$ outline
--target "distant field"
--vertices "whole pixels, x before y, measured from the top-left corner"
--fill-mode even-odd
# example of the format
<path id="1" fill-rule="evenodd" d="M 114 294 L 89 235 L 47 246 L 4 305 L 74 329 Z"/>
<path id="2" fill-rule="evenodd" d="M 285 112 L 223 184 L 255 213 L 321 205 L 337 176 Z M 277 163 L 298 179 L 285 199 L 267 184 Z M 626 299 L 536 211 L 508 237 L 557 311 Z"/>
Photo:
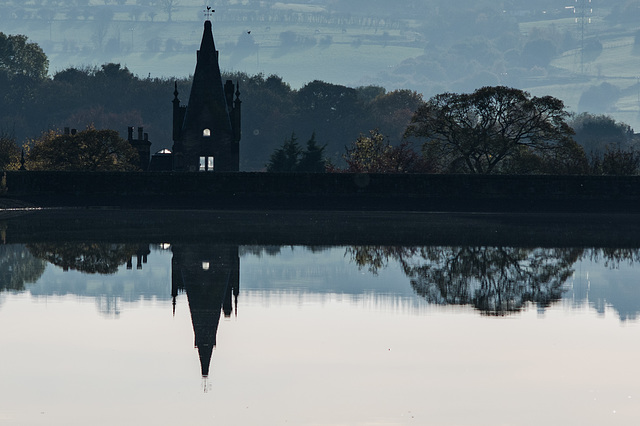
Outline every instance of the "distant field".
<path id="1" fill-rule="evenodd" d="M 603 51 L 597 59 L 591 62 L 582 63 L 579 49 L 565 52 L 550 64 L 564 77 L 562 82 L 555 84 L 551 81 L 527 88 L 534 95 L 551 95 L 562 99 L 571 111 L 579 113 L 578 106 L 582 93 L 590 87 L 606 82 L 621 89 L 622 95 L 612 108 L 605 112 L 617 120 L 625 122 L 640 132 L 640 56 L 633 54 L 634 36 L 635 28 L 612 28 L 601 18 L 608 13 L 600 10 L 600 16 L 594 16 L 585 29 L 585 39 L 596 38 L 603 44 Z M 520 25 L 521 32 L 526 33 L 537 27 L 561 31 L 572 31 L 576 40 L 581 38 L 580 28 L 574 19 L 561 19 L 550 21 L 533 22 Z M 575 81 L 567 84 L 566 79 Z"/>
<path id="2" fill-rule="evenodd" d="M 368 84 L 373 76 L 407 59 L 422 54 L 422 49 L 411 46 L 417 33 L 401 31 L 386 24 L 377 29 L 370 26 L 348 26 L 309 24 L 300 25 L 293 22 L 224 22 L 224 12 L 233 13 L 236 19 L 250 13 L 231 9 L 243 0 L 230 1 L 230 6 L 214 6 L 220 8 L 212 18 L 216 43 L 221 55 L 220 62 L 223 69 L 252 73 L 278 74 L 295 88 L 315 79 L 346 85 Z M 2 32 L 24 34 L 42 46 L 50 60 L 50 71 L 54 73 L 70 66 L 99 65 L 110 61 L 124 64 L 133 72 L 141 76 L 184 77 L 193 72 L 196 53 L 201 39 L 204 6 L 202 0 L 181 0 L 173 13 L 172 22 L 167 22 L 168 14 L 161 8 L 154 8 L 153 23 L 148 15 L 150 8 L 137 7 L 135 1 L 129 0 L 123 5 L 110 5 L 105 9 L 103 0 L 90 0 L 88 9 L 96 15 L 87 18 L 82 11 L 75 20 L 68 20 L 67 10 L 54 11 L 52 20 L 36 19 L 10 20 L 3 22 Z M 259 50 L 243 58 L 231 57 L 239 37 L 249 31 Z M 313 47 L 296 46 L 286 51 L 280 48 L 281 42 L 280 36 L 284 31 L 293 32 L 298 36 L 318 43 Z M 321 6 L 305 4 L 276 3 L 270 10 L 298 12 L 324 11 Z M 112 18 L 101 23 L 97 15 L 99 10 L 113 11 Z M 102 38 L 102 49 L 97 49 L 99 36 Z M 136 17 L 132 14 L 134 10 L 145 11 Z M 167 39 L 175 47 L 167 51 Z"/>
<path id="3" fill-rule="evenodd" d="M 367 28 L 343 31 L 334 27 L 309 27 L 290 25 L 253 26 L 214 21 L 214 34 L 217 47 L 220 52 L 221 68 L 253 73 L 277 74 L 294 87 L 299 87 L 310 81 L 318 79 L 339 84 L 353 85 L 366 84 L 379 72 L 394 66 L 406 59 L 422 54 L 422 48 L 398 46 L 399 42 L 407 45 L 408 36 L 398 30 L 388 30 L 389 45 L 373 44 L 371 40 L 381 36 L 382 32 Z M 50 60 L 50 71 L 54 73 L 71 66 L 98 65 L 108 62 L 117 62 L 125 65 L 134 73 L 144 77 L 150 74 L 155 77 L 188 76 L 194 69 L 196 53 L 202 34 L 202 21 L 148 22 L 110 21 L 103 45 L 108 46 L 109 39 L 118 40 L 119 50 L 103 52 L 97 51 L 92 37 L 96 30 L 94 21 L 53 21 L 50 26 L 34 21 L 9 21 L 3 28 L 4 32 L 25 34 L 43 47 Z M 280 47 L 280 34 L 284 31 L 292 31 L 301 36 L 312 37 L 319 41 L 324 37 L 331 37 L 331 43 L 325 47 L 318 44 L 310 48 L 294 47 L 283 53 Z M 232 61 L 231 55 L 240 35 L 249 30 L 255 42 L 259 47 L 258 51 L 239 60 Z M 168 52 L 164 51 L 168 38 L 178 43 L 180 50 Z M 149 44 L 156 40 L 159 51 L 149 50 Z"/>
<path id="4" fill-rule="evenodd" d="M 570 75 L 575 75 L 576 84 L 570 85 L 565 84 L 536 87 L 535 92 L 543 90 L 548 94 L 561 98 L 574 111 L 578 111 L 578 105 L 581 94 L 591 86 L 598 85 L 606 82 L 621 89 L 622 95 L 612 108 L 606 113 L 630 125 L 640 132 L 640 86 L 637 81 L 640 76 L 640 56 L 633 55 L 633 37 L 623 34 L 621 35 L 603 40 L 603 52 L 595 61 L 584 64 L 584 73 L 581 73 L 580 53 L 578 50 L 567 52 L 561 57 L 552 62 L 553 66 L 563 69 Z M 579 81 L 587 79 L 584 83 Z"/>

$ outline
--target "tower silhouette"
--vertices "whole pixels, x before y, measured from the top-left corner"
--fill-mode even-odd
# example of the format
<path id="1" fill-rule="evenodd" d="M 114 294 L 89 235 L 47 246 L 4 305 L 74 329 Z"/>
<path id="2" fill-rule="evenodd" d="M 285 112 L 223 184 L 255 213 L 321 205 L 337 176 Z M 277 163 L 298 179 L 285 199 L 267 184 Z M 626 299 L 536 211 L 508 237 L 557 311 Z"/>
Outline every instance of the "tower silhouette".
<path id="1" fill-rule="evenodd" d="M 197 60 L 188 105 L 181 105 L 177 84 L 175 84 L 173 106 L 173 169 L 177 171 L 239 171 L 239 143 L 241 136 L 241 104 L 239 87 L 230 80 L 223 84 L 219 64 L 219 53 L 216 49 L 213 34 L 211 21 L 207 19 L 204 25 L 204 30 L 200 47 L 197 53 Z"/>
<path id="2" fill-rule="evenodd" d="M 210 364 L 213 351 L 216 345 L 216 335 L 222 310 L 226 316 L 230 316 L 232 312 L 232 296 L 236 297 L 236 308 L 239 288 L 239 265 L 238 246 L 194 244 L 185 245 L 177 244 L 172 247 L 173 256 L 172 261 L 172 290 L 175 311 L 175 298 L 181 290 L 187 295 L 194 333 L 194 344 L 198 351 L 201 367 L 201 373 L 203 377 L 208 377 Z"/>

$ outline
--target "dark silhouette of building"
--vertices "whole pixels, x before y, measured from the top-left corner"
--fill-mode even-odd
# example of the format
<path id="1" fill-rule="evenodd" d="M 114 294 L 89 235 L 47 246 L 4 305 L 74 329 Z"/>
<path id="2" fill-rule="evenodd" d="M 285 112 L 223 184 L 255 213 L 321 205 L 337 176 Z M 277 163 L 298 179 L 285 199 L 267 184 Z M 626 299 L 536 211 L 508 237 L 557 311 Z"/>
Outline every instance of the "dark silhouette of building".
<path id="1" fill-rule="evenodd" d="M 151 158 L 148 171 L 171 171 L 173 167 L 173 155 L 170 150 L 166 149 L 162 149 L 156 153 L 151 156 Z"/>
<path id="2" fill-rule="evenodd" d="M 235 296 L 237 310 L 237 298 L 239 290 L 239 263 L 238 246 L 222 245 L 201 245 L 193 244 L 185 245 L 177 244 L 172 247 L 172 287 L 173 305 L 175 314 L 175 299 L 180 291 L 184 291 L 187 296 L 194 331 L 195 343 L 200 359 L 202 376 L 206 378 L 209 373 L 209 367 L 213 351 L 216 345 L 216 337 L 221 311 L 227 318 L 232 312 L 232 296 Z"/>
<path id="3" fill-rule="evenodd" d="M 239 143 L 241 136 L 241 105 L 239 87 L 229 80 L 223 85 L 218 59 L 219 53 L 215 47 L 211 21 L 207 19 L 204 25 L 204 30 L 200 48 L 197 53 L 197 60 L 188 105 L 181 105 L 176 81 L 173 104 L 173 169 L 177 171 L 239 171 Z"/>
<path id="4" fill-rule="evenodd" d="M 138 127 L 138 135 L 137 139 L 133 139 L 133 127 L 128 127 L 128 141 L 138 153 L 139 157 L 139 161 L 138 165 L 142 171 L 146 171 L 149 169 L 150 155 L 150 151 L 151 143 L 148 138 L 148 134 L 143 132 L 143 127 Z"/>

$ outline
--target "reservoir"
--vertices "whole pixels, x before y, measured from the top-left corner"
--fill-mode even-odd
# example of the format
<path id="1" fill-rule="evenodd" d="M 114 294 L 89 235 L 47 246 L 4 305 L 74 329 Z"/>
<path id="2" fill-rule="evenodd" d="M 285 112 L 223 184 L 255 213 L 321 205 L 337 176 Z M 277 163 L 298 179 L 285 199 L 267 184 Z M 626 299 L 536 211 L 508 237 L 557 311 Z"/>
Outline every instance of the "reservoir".
<path id="1" fill-rule="evenodd" d="M 633 425 L 640 416 L 639 356 L 640 352 L 640 247 L 631 239 L 605 238 L 621 230 L 584 226 L 569 228 L 557 238 L 506 235 L 493 238 L 494 219 L 425 215 L 384 219 L 345 214 L 322 222 L 307 215 L 248 220 L 241 214 L 210 212 L 119 213 L 79 211 L 58 213 L 29 212 L 0 219 L 0 384 L 0 425 L 176 425 L 287 425 Z M 550 224 L 520 224 L 533 235 Z M 337 232 L 362 227 L 343 238 L 330 232 L 332 222 Z M 428 221 L 437 222 L 439 232 L 429 232 Z M 145 218 L 146 226 L 136 226 L 135 214 Z"/>

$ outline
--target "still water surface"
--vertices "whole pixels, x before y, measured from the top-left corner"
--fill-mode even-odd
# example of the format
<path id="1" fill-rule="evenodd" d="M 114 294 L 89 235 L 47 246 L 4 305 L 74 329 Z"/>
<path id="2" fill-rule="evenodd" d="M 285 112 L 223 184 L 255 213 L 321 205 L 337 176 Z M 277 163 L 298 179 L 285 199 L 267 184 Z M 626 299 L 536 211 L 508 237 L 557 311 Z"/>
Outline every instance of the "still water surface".
<path id="1" fill-rule="evenodd" d="M 575 248 L 329 246 L 325 247 L 194 244 L 51 242 L 2 245 L 0 252 L 0 425 L 216 425 L 636 425 L 640 418 L 640 287 L 639 250 Z"/>

